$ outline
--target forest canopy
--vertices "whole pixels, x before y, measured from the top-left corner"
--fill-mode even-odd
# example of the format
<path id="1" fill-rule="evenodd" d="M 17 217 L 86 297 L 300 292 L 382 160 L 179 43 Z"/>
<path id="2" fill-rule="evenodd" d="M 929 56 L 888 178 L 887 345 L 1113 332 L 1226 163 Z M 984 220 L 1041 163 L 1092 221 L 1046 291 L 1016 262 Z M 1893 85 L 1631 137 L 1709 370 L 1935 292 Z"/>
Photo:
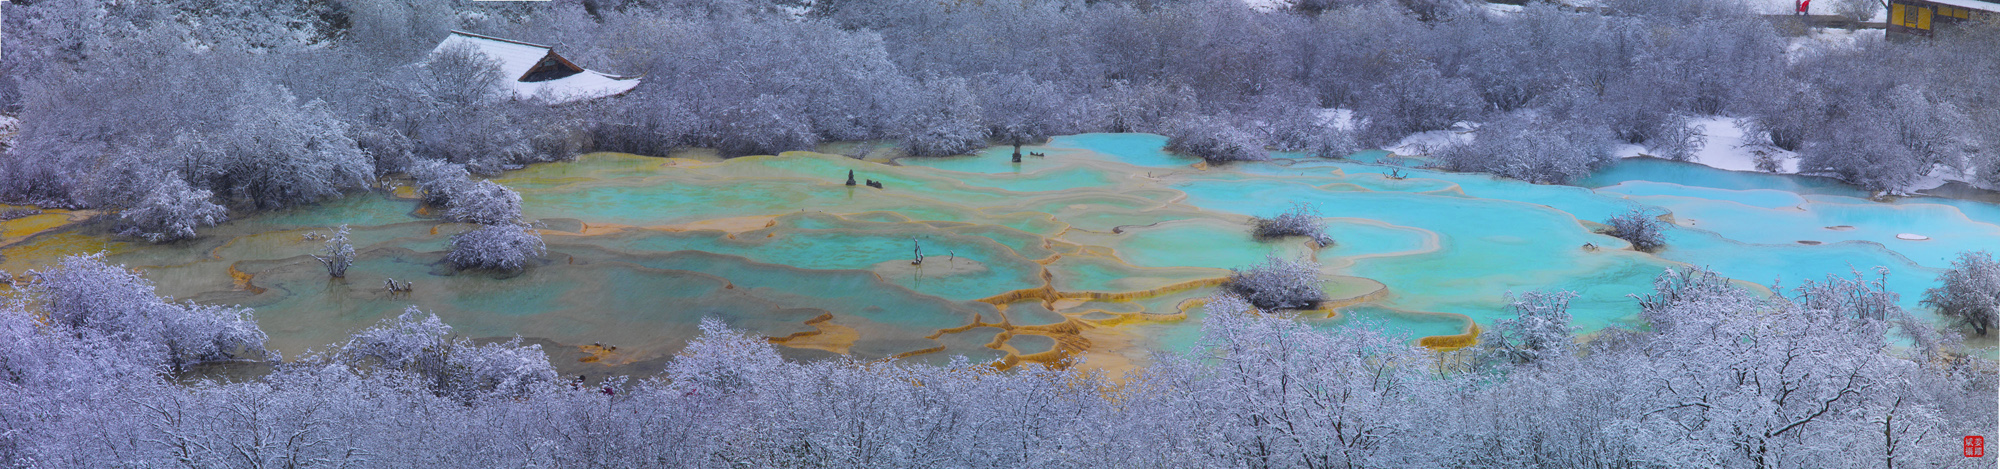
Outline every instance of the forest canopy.
<path id="1" fill-rule="evenodd" d="M 2000 183 L 2000 160 L 1987 148 L 2000 139 L 2000 107 L 1968 105 L 1994 100 L 1995 35 L 1982 26 L 1924 41 L 1863 41 L 1853 47 L 1789 48 L 1778 27 L 1734 2 L 1718 0 L 1621 1 L 1589 12 L 1537 1 L 1507 14 L 1454 0 L 1309 1 L 1262 13 L 1234 0 L 1044 0 L 1005 2 L 718 0 L 714 1 L 564 0 L 542 3 L 353 0 L 284 3 L 268 8 L 202 0 L 147 2 L 41 0 L 9 4 L 0 106 L 20 118 L 20 133 L 0 167 L 0 200 L 49 206 L 176 207 L 196 218 L 199 199 L 238 210 L 305 204 L 369 186 L 427 160 L 459 164 L 478 175 L 598 149 L 660 155 L 679 147 L 708 147 L 732 156 L 809 149 L 823 142 L 889 139 L 912 155 L 946 155 L 1082 132 L 1150 132 L 1173 136 L 1186 152 L 1219 161 L 1260 158 L 1268 148 L 1340 157 L 1355 148 L 1386 147 L 1413 133 L 1484 122 L 1491 137 L 1442 151 L 1440 167 L 1561 183 L 1608 161 L 1611 144 L 1639 144 L 1658 157 L 1685 159 L 1700 137 L 1691 117 L 1726 116 L 1753 130 L 1745 142 L 1796 153 L 1802 173 L 1832 175 L 1875 191 L 1901 191 L 1938 168 Z M 611 73 L 647 77 L 637 89 L 615 98 L 555 107 L 511 98 L 485 58 L 470 50 L 425 56 L 453 28 L 553 45 L 568 58 Z M 209 217 L 134 230 L 172 240 Z M 1333 122 L 1334 110 L 1351 111 L 1351 122 Z"/>

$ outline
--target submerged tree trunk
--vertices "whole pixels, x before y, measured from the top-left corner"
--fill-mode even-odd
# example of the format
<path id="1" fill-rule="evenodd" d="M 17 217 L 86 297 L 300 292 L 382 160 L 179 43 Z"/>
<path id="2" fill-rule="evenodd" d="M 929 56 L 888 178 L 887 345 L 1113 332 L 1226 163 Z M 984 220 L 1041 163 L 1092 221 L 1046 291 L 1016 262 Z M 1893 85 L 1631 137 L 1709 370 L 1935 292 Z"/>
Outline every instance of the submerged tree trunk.
<path id="1" fill-rule="evenodd" d="M 1017 163 L 1022 162 L 1022 155 L 1021 150 L 1022 144 L 1019 139 L 1015 139 L 1013 143 L 1012 162 Z"/>

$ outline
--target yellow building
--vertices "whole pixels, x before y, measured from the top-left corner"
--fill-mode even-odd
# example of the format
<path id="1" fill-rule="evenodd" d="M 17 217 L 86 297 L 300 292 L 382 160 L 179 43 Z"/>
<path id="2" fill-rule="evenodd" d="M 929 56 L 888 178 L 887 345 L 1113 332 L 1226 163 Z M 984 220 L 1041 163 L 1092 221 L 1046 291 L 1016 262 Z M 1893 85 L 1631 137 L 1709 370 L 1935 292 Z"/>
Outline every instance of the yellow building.
<path id="1" fill-rule="evenodd" d="M 1888 8 L 1887 31 L 1893 37 L 1899 35 L 1928 37 L 1940 29 L 1947 29 L 1958 23 L 1977 20 L 1989 21 L 2000 17 L 2000 3 L 1978 0 L 1889 0 Z"/>

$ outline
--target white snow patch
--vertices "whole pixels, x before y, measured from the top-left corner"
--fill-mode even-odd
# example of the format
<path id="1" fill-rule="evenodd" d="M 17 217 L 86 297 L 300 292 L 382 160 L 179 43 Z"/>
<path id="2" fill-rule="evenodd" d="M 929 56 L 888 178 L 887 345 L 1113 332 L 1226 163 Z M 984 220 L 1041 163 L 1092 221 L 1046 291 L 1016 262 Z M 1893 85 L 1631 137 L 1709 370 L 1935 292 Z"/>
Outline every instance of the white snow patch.
<path id="1" fill-rule="evenodd" d="M 1846 50 L 1857 50 L 1865 44 L 1884 41 L 1885 29 L 1866 29 L 1850 30 L 1839 28 L 1814 28 L 1807 35 L 1787 38 L 1787 57 L 1794 61 L 1809 54 Z"/>
<path id="2" fill-rule="evenodd" d="M 1988 185 L 1977 182 L 1979 178 L 1967 171 L 1961 171 L 1945 166 L 1937 166 L 1908 187 L 1906 192 L 1911 193 L 1928 190 L 1935 189 L 1953 181 L 1965 183 L 1972 186 L 1990 190 L 1994 189 Z"/>
<path id="3" fill-rule="evenodd" d="M 1405 137 L 1396 144 L 1384 149 L 1396 154 L 1413 156 L 1428 155 L 1432 152 L 1454 144 L 1463 144 L 1471 142 L 1477 125 L 1469 122 L 1456 123 L 1451 130 L 1427 131 L 1414 134 Z"/>
<path id="4" fill-rule="evenodd" d="M 1290 7 L 1295 3 L 1291 0 L 1243 0 L 1245 4 L 1255 11 L 1262 13 L 1266 13 Z"/>
<path id="5" fill-rule="evenodd" d="M 1797 10 L 1795 0 L 1745 0 L 1745 3 L 1753 13 L 1766 14 L 1795 14 Z M 1810 15 L 1832 15 L 1837 14 L 1836 7 L 1841 0 L 1814 0 L 1807 10 Z M 1878 8 L 1875 14 L 1869 21 L 1876 22 L 1883 22 L 1886 15 L 1886 10 Z"/>
<path id="6" fill-rule="evenodd" d="M 1921 241 L 1930 240 L 1931 238 L 1922 235 L 1909 233 L 1902 233 L 1895 236 L 1900 240 Z"/>
<path id="7" fill-rule="evenodd" d="M 1746 142 L 1747 132 L 1737 119 L 1718 116 L 1710 116 L 1691 120 L 1691 124 L 1705 137 L 1705 143 L 1694 153 L 1692 162 L 1724 170 L 1758 172 L 1757 160 L 1761 155 L 1777 159 L 1781 166 L 1780 173 L 1797 173 L 1797 153 L 1754 142 Z M 1614 149 L 1614 156 L 1625 158 L 1640 156 L 1651 156 L 1652 152 L 1640 145 L 1622 145 Z"/>
<path id="8" fill-rule="evenodd" d="M 1516 5 L 1496 3 L 1483 3 L 1484 10 L 1490 15 L 1498 17 L 1504 17 L 1522 12 L 1526 8 L 1522 5 Z"/>
<path id="9" fill-rule="evenodd" d="M 1354 119 L 1354 111 L 1350 109 L 1334 108 L 1323 108 L 1316 113 L 1317 120 L 1316 124 L 1322 127 L 1329 127 L 1344 131 L 1356 131 L 1356 123 Z"/>
<path id="10" fill-rule="evenodd" d="M 1761 155 L 1767 155 L 1778 160 L 1782 167 L 1778 174 L 1794 174 L 1798 172 L 1798 154 L 1762 143 L 1746 142 L 1747 131 L 1737 119 L 1717 116 L 1693 119 L 1692 123 L 1706 139 L 1703 147 L 1698 150 L 1690 162 L 1725 170 L 1759 172 L 1756 159 Z M 1904 195 L 1937 188 L 1953 181 L 1990 189 L 1987 185 L 1976 182 L 1978 177 L 1946 166 L 1938 166 L 1904 189 L 1890 193 Z M 1620 158 L 1654 155 L 1645 146 L 1625 144 L 1613 148 L 1613 156 Z"/>
<path id="11" fill-rule="evenodd" d="M 19 119 L 13 116 L 0 115 L 0 148 L 11 148 L 19 132 Z"/>

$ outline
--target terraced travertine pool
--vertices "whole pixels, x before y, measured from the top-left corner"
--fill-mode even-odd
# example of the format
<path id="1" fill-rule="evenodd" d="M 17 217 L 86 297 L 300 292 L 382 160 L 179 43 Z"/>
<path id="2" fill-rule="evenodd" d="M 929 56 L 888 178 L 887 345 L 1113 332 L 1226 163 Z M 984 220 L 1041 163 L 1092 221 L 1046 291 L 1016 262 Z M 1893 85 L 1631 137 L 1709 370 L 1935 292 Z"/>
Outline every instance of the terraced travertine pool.
<path id="1" fill-rule="evenodd" d="M 1026 150 L 1047 154 L 1011 164 L 1006 147 L 960 157 L 883 162 L 807 152 L 730 159 L 653 157 L 602 153 L 507 173 L 496 181 L 523 192 L 527 217 L 542 221 L 550 252 L 544 263 L 517 275 L 452 272 L 440 263 L 448 237 L 466 227 L 418 216 L 416 202 L 386 191 L 232 221 L 190 242 L 155 246 L 109 237 L 103 220 L 41 233 L 0 250 L 10 273 L 37 268 L 66 253 L 105 250 L 112 261 L 145 268 L 163 292 L 187 300 L 253 306 L 274 347 L 291 356 L 331 343 L 413 304 L 437 313 L 468 337 L 536 337 L 567 346 L 616 344 L 615 353 L 589 347 L 605 365 L 657 360 L 679 350 L 709 315 L 767 337 L 798 358 L 845 353 L 857 357 L 967 358 L 1010 363 L 1081 355 L 1090 366 L 1118 369 L 1156 350 L 1185 348 L 1196 340 L 1202 313 L 1196 306 L 1232 268 L 1261 262 L 1266 256 L 1318 258 L 1337 308 L 1313 314 L 1322 325 L 1359 320 L 1415 338 L 1463 334 L 1503 317 L 1508 293 L 1556 289 L 1578 292 L 1571 309 L 1579 333 L 1638 325 L 1632 294 L 1645 293 L 1663 270 L 1697 264 L 1751 284 L 1769 285 L 1886 266 L 1904 307 L 1930 314 L 1916 302 L 1958 250 L 2000 250 L 2000 205 L 1924 197 L 1877 203 L 1851 188 L 1823 179 L 1732 172 L 1659 160 L 1626 160 L 1574 186 L 1536 185 L 1479 175 L 1407 170 L 1407 179 L 1391 179 L 1371 152 L 1343 162 L 1285 155 L 1273 162 L 1210 167 L 1162 150 L 1165 138 L 1141 133 L 1064 136 Z M 1296 200 L 1318 205 L 1337 245 L 1315 250 L 1302 239 L 1262 242 L 1252 239 L 1246 219 L 1281 212 Z M 1621 240 L 1593 233 L 1594 222 L 1641 206 L 1672 214 L 1668 248 L 1652 254 L 1633 251 Z M 321 244 L 303 235 L 347 223 L 361 258 L 344 280 L 330 280 L 310 254 Z M 392 295 L 380 288 L 384 278 L 415 281 L 413 293 Z M 885 183 L 884 189 L 843 185 L 847 171 Z M 909 263 L 917 245 L 927 257 L 920 267 Z M 1929 241 L 1898 240 L 1899 233 L 1922 233 Z"/>

